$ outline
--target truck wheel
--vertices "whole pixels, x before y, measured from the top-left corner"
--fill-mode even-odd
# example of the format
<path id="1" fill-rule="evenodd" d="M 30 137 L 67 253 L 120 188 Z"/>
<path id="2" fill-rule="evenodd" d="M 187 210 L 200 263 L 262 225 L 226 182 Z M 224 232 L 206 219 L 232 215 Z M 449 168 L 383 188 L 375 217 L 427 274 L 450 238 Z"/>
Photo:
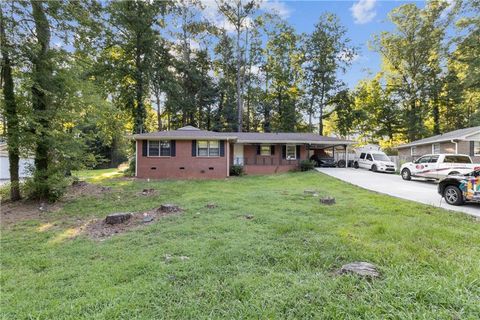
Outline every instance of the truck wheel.
<path id="1" fill-rule="evenodd" d="M 339 160 L 337 163 L 337 167 L 344 168 L 346 167 L 346 161 L 344 160 Z"/>
<path id="2" fill-rule="evenodd" d="M 463 204 L 463 196 L 462 191 L 457 187 L 452 185 L 445 187 L 444 193 L 444 197 L 446 201 L 448 204 L 457 206 Z"/>
<path id="3" fill-rule="evenodd" d="M 353 168 L 354 167 L 355 169 L 359 169 L 359 165 L 358 162 L 354 162 Z"/>
<path id="4" fill-rule="evenodd" d="M 376 165 L 372 165 L 371 170 L 373 172 L 377 172 L 377 166 Z"/>
<path id="5" fill-rule="evenodd" d="M 402 170 L 401 175 L 403 180 L 407 180 L 407 181 L 411 180 L 411 173 L 409 169 L 406 168 Z"/>

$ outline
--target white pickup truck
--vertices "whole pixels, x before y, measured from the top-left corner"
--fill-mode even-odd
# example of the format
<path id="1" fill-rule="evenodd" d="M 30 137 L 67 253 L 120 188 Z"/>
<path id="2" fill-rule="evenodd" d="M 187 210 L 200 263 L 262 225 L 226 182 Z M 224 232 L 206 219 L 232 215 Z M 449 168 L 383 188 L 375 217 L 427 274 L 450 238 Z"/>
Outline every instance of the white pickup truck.
<path id="1" fill-rule="evenodd" d="M 474 164 L 468 155 L 454 154 L 428 154 L 430 155 L 425 155 L 412 162 L 409 162 L 402 165 L 400 170 L 402 178 L 405 180 L 411 180 L 412 177 L 430 180 L 439 180 L 449 175 L 466 174 L 474 170 L 480 169 L 480 164 Z"/>

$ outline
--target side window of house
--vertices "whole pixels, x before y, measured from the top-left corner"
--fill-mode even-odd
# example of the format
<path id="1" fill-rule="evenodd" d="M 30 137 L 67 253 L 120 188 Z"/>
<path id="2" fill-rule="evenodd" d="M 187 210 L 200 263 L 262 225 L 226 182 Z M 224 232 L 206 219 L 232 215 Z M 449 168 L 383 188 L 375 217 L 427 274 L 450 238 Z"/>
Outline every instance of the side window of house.
<path id="1" fill-rule="evenodd" d="M 289 160 L 295 160 L 297 158 L 296 155 L 296 146 L 294 145 L 287 145 L 286 148 L 286 159 Z"/>
<path id="2" fill-rule="evenodd" d="M 365 153 L 361 153 L 360 158 L 360 159 L 364 160 L 365 158 Z"/>
<path id="3" fill-rule="evenodd" d="M 414 147 L 411 147 L 411 156 L 416 156 L 417 154 L 416 146 L 412 146 Z"/>
<path id="4" fill-rule="evenodd" d="M 160 156 L 171 156 L 171 148 L 170 141 L 160 141 Z"/>
<path id="5" fill-rule="evenodd" d="M 265 156 L 270 156 L 271 154 L 271 146 L 269 145 L 261 145 L 260 148 L 260 155 Z"/>
<path id="6" fill-rule="evenodd" d="M 218 156 L 220 155 L 219 148 L 219 141 L 209 141 L 209 156 L 214 157 Z"/>
<path id="7" fill-rule="evenodd" d="M 366 159 L 370 161 L 373 161 L 373 159 L 371 155 L 372 154 L 367 154 Z"/>
<path id="8" fill-rule="evenodd" d="M 432 145 L 432 153 L 435 154 L 440 154 L 440 143 L 436 143 Z"/>
<path id="9" fill-rule="evenodd" d="M 171 156 L 171 152 L 170 141 L 165 140 L 161 141 L 150 141 L 149 139 L 148 144 L 148 155 L 149 157 L 168 156 L 166 157 Z"/>
<path id="10" fill-rule="evenodd" d="M 197 141 L 197 146 L 198 150 L 197 151 L 197 155 L 201 157 L 216 157 L 220 155 L 219 141 L 209 141 L 205 140 L 203 141 L 199 140 L 201 141 Z"/>
<path id="11" fill-rule="evenodd" d="M 475 141 L 474 144 L 474 156 L 480 156 L 480 141 Z"/>
<path id="12" fill-rule="evenodd" d="M 150 141 L 149 139 L 148 144 L 148 156 L 152 157 L 155 156 L 159 156 L 160 142 L 161 141 Z"/>

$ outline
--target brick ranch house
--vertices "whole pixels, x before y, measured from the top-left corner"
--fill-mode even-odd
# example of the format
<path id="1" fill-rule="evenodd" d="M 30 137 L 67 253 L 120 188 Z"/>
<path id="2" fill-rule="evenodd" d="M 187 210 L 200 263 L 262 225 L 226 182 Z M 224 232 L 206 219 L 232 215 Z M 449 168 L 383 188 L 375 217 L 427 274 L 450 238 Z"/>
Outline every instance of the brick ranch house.
<path id="1" fill-rule="evenodd" d="M 176 130 L 137 134 L 133 136 L 136 143 L 136 169 L 135 176 L 141 178 L 164 179 L 219 179 L 228 177 L 231 165 L 242 165 L 246 174 L 270 174 L 284 172 L 297 168 L 301 160 L 309 159 L 311 155 L 325 155 L 327 150 L 346 153 L 348 145 L 353 144 L 351 141 L 317 135 L 312 133 L 263 133 L 241 132 L 215 132 L 201 130 L 191 126 L 187 126 Z"/>
<path id="2" fill-rule="evenodd" d="M 449 153 L 450 154 L 462 154 L 471 155 L 473 162 L 480 162 L 480 126 L 477 126 L 453 131 L 446 133 L 415 141 L 397 147 L 400 159 L 404 161 L 412 161 L 424 155 L 429 154 Z"/>

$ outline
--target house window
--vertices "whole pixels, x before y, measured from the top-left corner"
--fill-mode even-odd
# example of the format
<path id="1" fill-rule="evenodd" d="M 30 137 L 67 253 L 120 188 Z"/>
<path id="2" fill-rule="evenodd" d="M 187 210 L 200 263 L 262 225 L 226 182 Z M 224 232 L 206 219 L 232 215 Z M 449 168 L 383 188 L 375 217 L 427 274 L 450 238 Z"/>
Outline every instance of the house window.
<path id="1" fill-rule="evenodd" d="M 171 150 L 170 141 L 165 140 L 159 141 L 150 141 L 149 139 L 148 144 L 148 156 L 151 157 L 159 157 L 157 156 L 167 157 L 171 156 Z"/>
<path id="2" fill-rule="evenodd" d="M 219 141 L 209 141 L 203 140 L 205 141 L 199 141 L 197 142 L 197 146 L 198 150 L 197 151 L 198 156 L 202 157 L 218 157 L 220 154 Z"/>
<path id="3" fill-rule="evenodd" d="M 287 145 L 286 148 L 286 159 L 289 160 L 295 160 L 297 159 L 296 150 L 296 146 L 294 145 Z"/>
<path id="4" fill-rule="evenodd" d="M 475 141 L 474 144 L 474 156 L 480 156 L 480 141 Z"/>
<path id="5" fill-rule="evenodd" d="M 412 146 L 414 147 L 411 147 L 411 156 L 416 156 L 417 154 L 416 146 Z"/>
<path id="6" fill-rule="evenodd" d="M 269 145 L 261 145 L 260 148 L 260 155 L 263 156 L 271 156 L 271 146 Z"/>
<path id="7" fill-rule="evenodd" d="M 436 144 L 432 144 L 432 153 L 435 154 L 440 154 L 440 143 L 434 143 Z"/>

